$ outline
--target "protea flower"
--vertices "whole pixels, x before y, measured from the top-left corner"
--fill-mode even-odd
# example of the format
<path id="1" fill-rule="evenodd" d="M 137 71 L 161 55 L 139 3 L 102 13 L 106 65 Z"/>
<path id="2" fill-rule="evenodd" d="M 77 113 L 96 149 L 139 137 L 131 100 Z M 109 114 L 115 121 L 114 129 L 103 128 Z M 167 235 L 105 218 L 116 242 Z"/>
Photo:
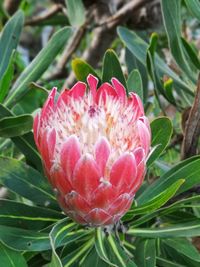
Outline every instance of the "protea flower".
<path id="1" fill-rule="evenodd" d="M 149 123 L 147 119 L 144 115 L 144 110 L 140 99 L 137 94 L 132 93 L 127 97 L 124 87 L 116 78 L 112 78 L 112 86 L 108 83 L 104 83 L 97 89 L 98 80 L 90 74 L 87 79 L 89 87 L 83 82 L 77 82 L 71 90 L 64 90 L 57 98 L 56 91 L 56 87 L 52 89 L 46 102 L 40 113 L 36 117 L 34 121 L 34 133 L 35 141 L 42 157 L 45 171 L 48 178 L 52 186 L 57 192 L 57 197 L 60 205 L 66 214 L 78 223 L 93 226 L 99 226 L 113 224 L 119 220 L 130 207 L 135 194 L 142 183 L 145 171 L 145 164 L 150 144 L 150 134 Z"/>

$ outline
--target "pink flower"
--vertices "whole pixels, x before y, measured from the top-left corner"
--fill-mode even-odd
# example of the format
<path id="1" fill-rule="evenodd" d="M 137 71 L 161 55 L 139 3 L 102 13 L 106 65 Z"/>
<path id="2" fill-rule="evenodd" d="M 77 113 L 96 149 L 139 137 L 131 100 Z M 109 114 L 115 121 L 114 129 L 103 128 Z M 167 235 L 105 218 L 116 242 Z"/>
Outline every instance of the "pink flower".
<path id="1" fill-rule="evenodd" d="M 145 169 L 146 158 L 149 151 L 151 134 L 148 121 L 144 114 L 143 106 L 140 99 L 136 94 L 132 93 L 127 97 L 123 86 L 116 78 L 112 78 L 112 86 L 108 83 L 104 83 L 97 89 L 98 80 L 90 74 L 87 79 L 89 87 L 86 93 L 87 87 L 85 83 L 81 82 L 76 83 L 71 90 L 64 90 L 57 98 L 56 93 L 56 88 L 52 89 L 46 102 L 40 113 L 36 117 L 34 121 L 34 133 L 35 141 L 42 157 L 45 171 L 48 178 L 52 186 L 58 193 L 57 195 L 59 203 L 66 214 L 80 224 L 84 224 L 92 226 L 99 226 L 112 224 L 118 221 L 130 207 L 136 191 L 138 190 L 143 180 Z"/>

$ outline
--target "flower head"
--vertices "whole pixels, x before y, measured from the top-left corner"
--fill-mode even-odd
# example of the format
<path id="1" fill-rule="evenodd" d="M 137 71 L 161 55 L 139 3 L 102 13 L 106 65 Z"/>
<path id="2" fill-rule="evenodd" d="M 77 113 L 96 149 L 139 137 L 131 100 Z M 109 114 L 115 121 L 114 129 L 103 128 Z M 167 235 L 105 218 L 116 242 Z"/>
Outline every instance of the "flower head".
<path id="1" fill-rule="evenodd" d="M 35 117 L 34 124 L 34 133 L 35 141 L 42 157 L 46 174 L 51 184 L 58 192 L 58 200 L 65 213 L 79 223 L 93 226 L 108 225 L 117 222 L 125 213 L 129 209 L 135 194 L 142 183 L 145 171 L 145 164 L 150 144 L 150 132 L 149 123 L 147 119 L 144 115 L 143 107 L 140 99 L 136 94 L 132 93 L 127 97 L 124 87 L 116 78 L 112 78 L 112 86 L 108 83 L 104 83 L 97 89 L 98 80 L 90 74 L 87 79 L 88 85 L 88 91 L 86 84 L 78 81 L 71 90 L 63 90 L 56 100 L 56 88 L 52 89 L 46 102 L 40 113 Z"/>

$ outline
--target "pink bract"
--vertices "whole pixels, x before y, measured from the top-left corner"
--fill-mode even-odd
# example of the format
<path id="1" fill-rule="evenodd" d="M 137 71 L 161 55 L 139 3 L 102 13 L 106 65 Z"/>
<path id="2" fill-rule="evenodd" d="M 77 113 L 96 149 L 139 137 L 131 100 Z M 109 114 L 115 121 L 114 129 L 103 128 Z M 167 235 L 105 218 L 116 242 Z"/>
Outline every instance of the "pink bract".
<path id="1" fill-rule="evenodd" d="M 112 78 L 112 86 L 108 83 L 104 83 L 97 89 L 98 79 L 90 74 L 87 79 L 88 85 L 82 82 L 77 82 L 71 90 L 63 90 L 56 100 L 56 88 L 53 88 L 50 94 L 40 113 L 35 117 L 34 124 L 34 136 L 38 149 L 42 156 L 45 172 L 52 186 L 57 192 L 57 198 L 64 212 L 78 223 L 91 226 L 100 226 L 113 224 L 119 220 L 126 212 L 130 207 L 135 194 L 142 182 L 145 172 L 145 163 L 149 150 L 151 137 L 149 123 L 148 119 L 144 115 L 143 106 L 140 99 L 137 94 L 131 92 L 127 98 L 124 87 L 116 78 Z"/>

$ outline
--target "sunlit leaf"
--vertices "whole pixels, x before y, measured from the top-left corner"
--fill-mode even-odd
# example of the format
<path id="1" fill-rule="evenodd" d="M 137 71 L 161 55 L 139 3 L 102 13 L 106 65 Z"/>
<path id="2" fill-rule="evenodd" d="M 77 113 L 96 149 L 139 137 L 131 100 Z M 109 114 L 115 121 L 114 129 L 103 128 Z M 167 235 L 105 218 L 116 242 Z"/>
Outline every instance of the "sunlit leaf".
<path id="1" fill-rule="evenodd" d="M 39 53 L 24 71 L 23 71 L 14 84 L 7 98 L 6 97 L 5 105 L 10 107 L 14 105 L 20 99 L 21 99 L 28 90 L 28 87 L 31 82 L 36 81 L 39 79 L 53 61 L 57 55 L 61 50 L 64 46 L 70 37 L 72 32 L 71 28 L 70 27 L 66 27 L 56 32 L 49 41 L 48 43 Z"/>

